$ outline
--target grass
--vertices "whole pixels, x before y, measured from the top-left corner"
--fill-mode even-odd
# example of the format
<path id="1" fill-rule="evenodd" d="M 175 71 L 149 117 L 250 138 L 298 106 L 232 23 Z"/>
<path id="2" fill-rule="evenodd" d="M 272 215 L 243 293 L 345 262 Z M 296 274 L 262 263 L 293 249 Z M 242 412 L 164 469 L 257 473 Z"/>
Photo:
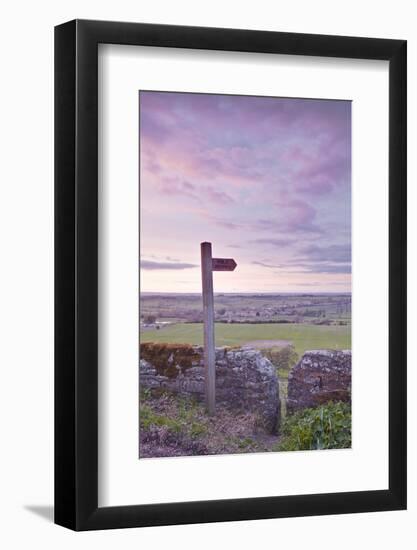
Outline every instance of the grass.
<path id="1" fill-rule="evenodd" d="M 153 395 L 149 390 L 141 391 L 140 398 L 140 457 L 201 455 L 250 452 L 263 452 L 271 450 L 272 445 L 276 443 L 278 438 L 265 433 L 259 423 L 258 415 L 245 411 L 232 411 L 222 405 L 218 405 L 214 416 L 208 415 L 203 404 L 192 399 L 164 392 Z"/>
<path id="2" fill-rule="evenodd" d="M 310 349 L 351 349 L 351 326 L 326 326 L 302 324 L 230 324 L 216 323 L 215 328 L 216 346 L 239 346 L 253 340 L 288 340 L 292 342 L 297 353 L 299 355 Z M 189 324 L 175 324 L 159 330 L 151 330 L 141 333 L 140 338 L 141 342 L 153 342 L 203 344 L 203 325 L 199 323 L 191 323 Z"/>
<path id="3" fill-rule="evenodd" d="M 142 405 L 140 411 L 140 424 L 141 428 L 145 429 L 149 429 L 153 425 L 160 427 L 165 426 L 169 429 L 177 433 L 181 431 L 182 427 L 180 422 L 165 415 L 157 414 L 153 412 L 151 408 L 147 405 Z"/>
<path id="4" fill-rule="evenodd" d="M 147 430 L 152 426 L 165 427 L 171 431 L 177 433 L 183 432 L 193 437 L 198 437 L 205 433 L 207 429 L 204 423 L 201 422 L 201 406 L 192 400 L 179 397 L 175 398 L 175 415 L 171 407 L 161 411 L 155 411 L 152 407 L 152 393 L 148 390 L 141 391 L 140 404 L 140 428 Z M 173 396 L 168 396 L 168 403 L 172 405 Z M 166 400 L 167 396 L 162 395 L 161 398 Z"/>

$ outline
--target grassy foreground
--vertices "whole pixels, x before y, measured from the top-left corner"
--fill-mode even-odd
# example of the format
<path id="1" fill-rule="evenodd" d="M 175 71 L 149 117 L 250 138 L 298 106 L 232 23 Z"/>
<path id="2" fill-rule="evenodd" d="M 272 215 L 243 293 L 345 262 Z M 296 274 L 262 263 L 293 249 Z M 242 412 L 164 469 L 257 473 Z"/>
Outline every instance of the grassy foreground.
<path id="1" fill-rule="evenodd" d="M 288 340 L 293 344 L 296 352 L 300 355 L 306 350 L 317 349 L 351 349 L 351 326 L 337 326 L 294 324 L 232 324 L 216 323 L 215 328 L 216 346 L 239 346 L 254 340 Z M 140 342 L 186 343 L 203 345 L 203 325 L 199 323 L 191 323 L 189 324 L 175 324 L 159 330 L 152 330 L 141 333 Z"/>
<path id="2" fill-rule="evenodd" d="M 218 405 L 214 416 L 209 416 L 206 411 L 204 405 L 189 398 L 175 396 L 166 392 L 156 396 L 149 391 L 142 392 L 140 399 L 140 458 L 201 455 L 230 454 L 271 451 L 273 446 L 278 444 L 279 438 L 266 433 L 262 427 L 256 414 L 249 412 L 228 410 L 226 407 Z"/>

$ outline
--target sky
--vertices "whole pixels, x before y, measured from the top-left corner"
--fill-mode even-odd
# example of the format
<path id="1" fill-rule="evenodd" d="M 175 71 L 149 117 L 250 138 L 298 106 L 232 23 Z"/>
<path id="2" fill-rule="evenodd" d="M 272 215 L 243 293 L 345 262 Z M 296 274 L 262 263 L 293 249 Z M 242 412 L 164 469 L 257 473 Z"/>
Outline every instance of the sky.
<path id="1" fill-rule="evenodd" d="M 139 95 L 140 111 L 140 220 L 141 292 L 201 292 L 200 242 L 212 242 L 213 257 L 234 258 L 238 265 L 234 272 L 214 272 L 214 292 L 350 292 L 351 276 L 351 102 L 343 101 L 140 91 Z"/>

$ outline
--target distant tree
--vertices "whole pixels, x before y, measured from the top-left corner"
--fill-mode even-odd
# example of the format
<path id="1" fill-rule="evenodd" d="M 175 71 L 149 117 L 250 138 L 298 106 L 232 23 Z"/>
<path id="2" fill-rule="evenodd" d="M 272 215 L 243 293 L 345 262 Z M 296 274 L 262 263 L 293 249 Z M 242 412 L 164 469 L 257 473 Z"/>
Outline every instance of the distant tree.
<path id="1" fill-rule="evenodd" d="M 256 312 L 256 316 L 259 317 L 260 316 L 260 312 L 258 312 L 260 311 Z"/>
<path id="2" fill-rule="evenodd" d="M 217 310 L 218 315 L 222 316 L 226 313 L 226 309 L 225 308 L 221 308 Z"/>

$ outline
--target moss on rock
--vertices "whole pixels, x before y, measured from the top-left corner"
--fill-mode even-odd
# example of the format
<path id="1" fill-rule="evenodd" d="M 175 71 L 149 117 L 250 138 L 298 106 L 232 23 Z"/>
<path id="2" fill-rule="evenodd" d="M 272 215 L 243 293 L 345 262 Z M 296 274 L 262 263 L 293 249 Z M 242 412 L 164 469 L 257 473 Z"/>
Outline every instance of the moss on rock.
<path id="1" fill-rule="evenodd" d="M 160 375 L 170 378 L 174 378 L 183 373 L 188 369 L 199 364 L 201 360 L 201 355 L 193 346 L 186 344 L 180 344 L 158 343 L 148 342 L 140 344 L 140 357 L 150 363 Z"/>

